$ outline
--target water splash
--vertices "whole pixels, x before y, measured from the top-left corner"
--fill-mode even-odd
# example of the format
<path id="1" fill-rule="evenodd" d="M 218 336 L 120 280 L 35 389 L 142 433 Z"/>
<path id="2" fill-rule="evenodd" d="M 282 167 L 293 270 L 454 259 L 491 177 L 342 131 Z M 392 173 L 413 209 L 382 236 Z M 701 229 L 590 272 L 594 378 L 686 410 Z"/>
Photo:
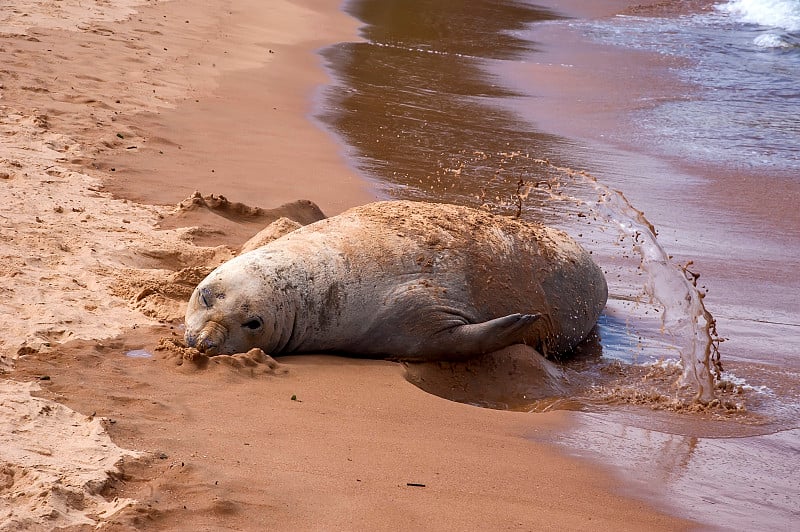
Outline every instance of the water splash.
<path id="1" fill-rule="evenodd" d="M 714 376 L 719 376 L 722 371 L 718 346 L 722 340 L 718 337 L 714 318 L 706 308 L 703 301 L 705 294 L 698 290 L 696 282 L 698 276 L 687 269 L 692 263 L 682 266 L 674 264 L 657 240 L 657 232 L 641 211 L 632 206 L 622 192 L 609 188 L 589 173 L 555 165 L 544 159 L 530 159 L 536 164 L 589 185 L 597 194 L 597 200 L 592 202 L 572 197 L 565 198 L 563 192 L 550 190 L 554 198 L 578 202 L 590 209 L 619 231 L 621 236 L 630 238 L 634 250 L 639 257 L 641 270 L 646 273 L 647 279 L 644 285 L 644 291 L 661 309 L 661 330 L 678 348 L 683 369 L 680 385 L 696 387 L 695 400 L 705 403 L 715 400 Z"/>

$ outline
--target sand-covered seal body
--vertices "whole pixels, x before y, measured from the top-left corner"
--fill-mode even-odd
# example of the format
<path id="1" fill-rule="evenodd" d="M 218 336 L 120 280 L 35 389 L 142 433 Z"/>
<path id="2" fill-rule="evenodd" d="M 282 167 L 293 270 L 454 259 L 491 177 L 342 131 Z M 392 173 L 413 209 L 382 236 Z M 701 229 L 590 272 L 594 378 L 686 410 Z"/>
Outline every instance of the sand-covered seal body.
<path id="1" fill-rule="evenodd" d="M 210 354 L 244 352 L 257 346 L 269 354 L 308 352 L 342 352 L 356 355 L 413 360 L 461 359 L 524 342 L 548 356 L 568 352 L 589 334 L 608 298 L 605 277 L 586 251 L 562 231 L 465 207 L 419 202 L 395 201 L 372 203 L 298 229 L 262 247 L 239 256 L 220 266 L 198 285 L 190 299 L 186 316 L 186 343 Z"/>

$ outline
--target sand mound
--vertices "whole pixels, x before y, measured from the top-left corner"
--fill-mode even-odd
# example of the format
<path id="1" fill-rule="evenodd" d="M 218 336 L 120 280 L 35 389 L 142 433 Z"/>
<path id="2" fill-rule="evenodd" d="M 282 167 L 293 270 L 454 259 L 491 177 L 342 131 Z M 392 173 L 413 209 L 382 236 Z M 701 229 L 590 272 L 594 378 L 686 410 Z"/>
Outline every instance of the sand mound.
<path id="1" fill-rule="evenodd" d="M 148 317 L 164 322 L 180 321 L 185 314 L 186 304 L 194 288 L 217 266 L 232 256 L 232 252 L 225 247 L 205 248 L 190 246 L 177 246 L 173 245 L 147 248 L 140 246 L 134 250 L 129 262 L 139 264 L 142 268 L 117 268 L 108 273 L 115 280 L 109 287 L 110 293 L 127 301 L 130 306 Z M 282 208 L 268 210 L 237 203 L 237 210 L 253 212 L 291 214 L 301 221 L 280 216 L 242 246 L 241 253 L 257 248 L 294 230 L 316 217 L 315 211 L 324 217 L 314 203 L 301 200 L 290 204 L 291 208 Z M 147 266 L 160 266 L 160 268 L 142 269 Z M 292 212 L 298 205 L 300 212 Z M 271 219 L 274 214 L 268 214 L 266 218 Z M 176 209 L 181 212 L 183 203 Z M 192 200 L 202 196 L 197 195 L 188 200 Z"/>
<path id="2" fill-rule="evenodd" d="M 58 403 L 32 396 L 39 388 L 38 384 L 29 382 L 0 381 L 0 530 L 50 529 L 78 525 L 94 525 L 132 503 L 129 499 L 106 500 L 101 494 L 119 471 L 118 466 L 123 460 L 137 458 L 141 454 L 117 447 L 108 436 L 103 425 L 108 420 L 84 416 Z"/>
<path id="3" fill-rule="evenodd" d="M 520 344 L 480 357 L 461 362 L 405 363 L 406 379 L 410 382 L 429 393 L 454 401 L 492 408 L 529 410 L 538 409 L 538 403 L 547 404 L 566 395 L 567 379 L 564 371 L 530 347 Z"/>
<path id="4" fill-rule="evenodd" d="M 203 195 L 199 192 L 194 192 L 191 196 L 180 202 L 174 210 L 160 221 L 159 226 L 164 229 L 172 229 L 186 227 L 193 228 L 184 233 L 185 239 L 199 246 L 214 246 L 222 244 L 235 247 L 239 245 L 267 226 L 283 218 L 286 222 L 296 226 L 306 225 L 327 217 L 316 204 L 307 200 L 299 200 L 287 203 L 276 208 L 266 209 L 230 201 L 223 195 Z"/>
<path id="5" fill-rule="evenodd" d="M 325 216 L 317 205 L 308 200 L 297 200 L 272 209 L 266 209 L 251 206 L 238 202 L 231 202 L 225 196 L 212 194 L 204 196 L 196 191 L 188 198 L 178 204 L 175 217 L 200 210 L 207 210 L 225 218 L 237 221 L 254 221 L 260 223 L 270 223 L 281 217 L 287 217 L 294 220 L 303 225 L 325 218 Z"/>
<path id="6" fill-rule="evenodd" d="M 301 224 L 288 218 L 282 217 L 269 225 L 249 240 L 241 247 L 240 254 L 251 251 L 267 244 L 301 227 Z"/>
<path id="7" fill-rule="evenodd" d="M 255 348 L 245 353 L 230 355 L 207 356 L 194 348 L 188 347 L 182 341 L 175 338 L 162 338 L 155 350 L 161 353 L 164 359 L 173 361 L 175 365 L 191 372 L 199 370 L 232 369 L 238 372 L 252 376 L 259 375 L 284 375 L 288 373 L 288 369 L 284 367 L 260 349 Z"/>

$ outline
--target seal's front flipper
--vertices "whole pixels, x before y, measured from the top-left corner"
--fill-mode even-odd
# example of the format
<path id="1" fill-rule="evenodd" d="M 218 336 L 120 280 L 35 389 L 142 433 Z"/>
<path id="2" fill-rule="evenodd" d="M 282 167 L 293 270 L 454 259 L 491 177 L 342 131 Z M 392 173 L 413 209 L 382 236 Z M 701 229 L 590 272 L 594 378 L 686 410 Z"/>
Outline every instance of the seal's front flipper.
<path id="1" fill-rule="evenodd" d="M 496 351 L 514 344 L 522 343 L 529 326 L 542 317 L 541 314 L 513 314 L 481 323 L 459 325 L 442 330 L 432 338 L 431 346 L 435 346 L 438 355 L 447 358 L 466 358 Z"/>

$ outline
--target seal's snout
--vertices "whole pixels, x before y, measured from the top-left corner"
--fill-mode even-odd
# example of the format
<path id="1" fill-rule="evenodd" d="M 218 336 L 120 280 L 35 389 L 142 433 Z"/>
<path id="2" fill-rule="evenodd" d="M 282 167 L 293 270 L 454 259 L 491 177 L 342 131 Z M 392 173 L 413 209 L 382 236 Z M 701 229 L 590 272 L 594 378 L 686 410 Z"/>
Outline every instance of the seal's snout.
<path id="1" fill-rule="evenodd" d="M 186 345 L 189 347 L 195 347 L 196 343 L 196 336 L 191 334 L 187 331 L 184 336 L 184 340 Z"/>
<path id="2" fill-rule="evenodd" d="M 227 329 L 222 325 L 214 321 L 209 321 L 196 336 L 191 337 L 187 334 L 186 340 L 188 345 L 196 348 L 200 351 L 208 355 L 212 355 L 219 354 L 220 350 L 224 344 L 227 337 Z"/>

